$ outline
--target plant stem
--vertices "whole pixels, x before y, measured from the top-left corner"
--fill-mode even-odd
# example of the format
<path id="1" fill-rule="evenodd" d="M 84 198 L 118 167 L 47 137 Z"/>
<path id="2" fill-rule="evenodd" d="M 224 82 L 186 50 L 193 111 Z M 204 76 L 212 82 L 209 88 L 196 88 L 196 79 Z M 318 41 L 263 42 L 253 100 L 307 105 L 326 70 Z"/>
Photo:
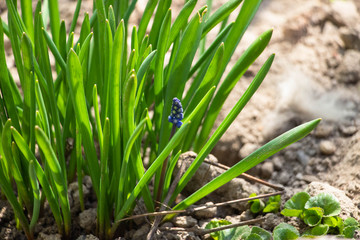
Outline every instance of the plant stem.
<path id="1" fill-rule="evenodd" d="M 164 183 L 168 161 L 170 155 L 169 155 L 164 162 L 162 167 L 159 184 L 158 186 L 159 186 L 156 198 L 156 209 L 159 208 L 160 208 L 160 204 L 162 199 L 162 195 L 164 184 Z M 171 140 L 171 139 L 174 135 L 176 131 L 176 126 L 177 125 L 173 124 L 169 141 Z"/>

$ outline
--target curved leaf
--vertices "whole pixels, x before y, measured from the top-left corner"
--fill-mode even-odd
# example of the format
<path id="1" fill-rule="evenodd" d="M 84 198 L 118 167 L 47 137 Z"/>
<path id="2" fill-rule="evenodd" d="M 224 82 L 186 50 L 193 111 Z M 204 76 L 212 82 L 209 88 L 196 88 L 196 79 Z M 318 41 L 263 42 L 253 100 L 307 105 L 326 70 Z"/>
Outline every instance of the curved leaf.
<path id="1" fill-rule="evenodd" d="M 284 208 L 286 209 L 303 210 L 305 209 L 305 205 L 308 200 L 310 199 L 310 195 L 306 192 L 298 192 L 290 199 L 285 203 Z"/>
<path id="2" fill-rule="evenodd" d="M 273 239 L 276 240 L 288 240 L 297 239 L 300 235 L 297 229 L 294 227 L 286 223 L 280 223 L 279 225 L 274 228 L 273 235 Z"/>
<path id="3" fill-rule="evenodd" d="M 324 216 L 328 217 L 333 216 L 340 214 L 341 210 L 340 204 L 338 200 L 334 195 L 327 193 L 321 193 L 316 196 L 312 197 L 307 201 L 305 205 L 305 209 L 308 209 L 314 207 L 321 207 L 324 211 Z"/>
<path id="4" fill-rule="evenodd" d="M 310 226 L 314 226 L 318 225 L 321 221 L 324 213 L 323 209 L 319 207 L 314 207 L 307 209 L 304 211 L 303 218 L 305 223 Z"/>

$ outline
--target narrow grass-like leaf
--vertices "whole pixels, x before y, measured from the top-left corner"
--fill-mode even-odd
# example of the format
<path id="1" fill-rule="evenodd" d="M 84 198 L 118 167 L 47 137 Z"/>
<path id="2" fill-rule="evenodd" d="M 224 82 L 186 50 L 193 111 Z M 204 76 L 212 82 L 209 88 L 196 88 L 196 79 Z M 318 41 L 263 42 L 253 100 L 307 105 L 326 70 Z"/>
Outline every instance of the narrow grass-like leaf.
<path id="1" fill-rule="evenodd" d="M 46 31 L 47 30 L 43 29 L 43 33 L 48 46 L 49 46 L 50 49 L 54 56 L 56 61 L 64 72 L 66 71 L 66 64 L 64 60 L 61 55 L 61 54 L 58 49 L 55 42 L 54 42 Z"/>
<path id="2" fill-rule="evenodd" d="M 149 38 L 150 42 L 154 48 L 155 50 L 157 47 L 158 39 L 161 26 L 164 19 L 167 13 L 172 1 L 170 0 L 160 0 L 155 15 L 153 24 L 150 31 Z M 139 40 L 141 39 L 140 37 Z"/>
<path id="3" fill-rule="evenodd" d="M 134 70 L 131 75 L 128 79 L 124 85 L 123 93 L 122 94 L 123 98 L 122 113 L 123 118 L 124 139 L 125 143 L 127 142 L 130 137 L 130 136 L 135 128 L 134 122 L 135 94 L 136 94 L 137 82 L 136 76 Z"/>
<path id="4" fill-rule="evenodd" d="M 35 72 L 38 77 L 40 85 L 41 85 L 42 89 L 46 95 L 47 96 L 49 96 L 49 92 L 48 87 L 44 87 L 48 84 L 47 83 L 45 79 L 49 79 L 49 82 L 53 82 L 53 80 L 50 63 L 47 45 L 42 32 L 43 25 L 42 14 L 40 11 L 40 7 L 39 5 L 36 9 L 35 18 L 35 43 L 34 41 L 35 48 L 34 53 L 35 51 L 35 56 L 37 60 L 33 60 L 35 66 Z"/>
<path id="5" fill-rule="evenodd" d="M 14 127 L 20 130 L 20 126 L 19 119 L 14 101 L 12 95 L 11 90 L 11 86 L 9 78 L 8 72 L 4 70 L 7 69 L 5 54 L 4 45 L 4 35 L 3 31 L 2 24 L 0 24 L 0 69 L 4 69 L 0 72 L 0 82 L 1 92 L 3 97 L 7 112 L 8 115 L 12 120 Z M 2 22 L 1 18 L 0 22 Z"/>
<path id="6" fill-rule="evenodd" d="M 126 11 L 123 17 L 125 23 L 127 23 L 129 19 L 131 14 L 135 8 L 135 6 L 137 2 L 137 0 L 132 0 L 131 4 L 127 7 Z"/>
<path id="7" fill-rule="evenodd" d="M 78 18 L 80 10 L 82 0 L 77 0 L 77 4 L 75 9 L 73 17 L 69 31 L 69 33 L 74 32 Z"/>
<path id="8" fill-rule="evenodd" d="M 225 42 L 225 47 L 226 47 L 224 55 L 224 60 L 222 64 L 221 72 L 223 73 L 229 61 L 239 42 L 256 13 L 259 7 L 262 0 L 244 0 L 240 12 L 237 17 L 231 30 Z"/>
<path id="9" fill-rule="evenodd" d="M 55 182 L 55 186 L 59 195 L 60 204 L 64 220 L 64 228 L 66 236 L 69 236 L 70 232 L 71 224 L 71 218 L 69 201 L 67 191 L 67 185 L 65 179 L 64 174 L 58 162 L 56 155 L 53 150 L 50 142 L 43 131 L 39 127 L 35 127 L 36 138 L 40 148 L 44 154 L 46 160 L 50 170 L 51 170 L 52 176 Z"/>
<path id="10" fill-rule="evenodd" d="M 24 64 L 24 78 L 22 88 L 23 86 L 24 98 L 24 103 L 23 107 L 24 113 L 22 120 L 22 132 L 25 139 L 30 145 L 30 148 L 34 153 L 35 149 L 35 136 L 34 132 L 35 122 L 35 79 L 33 73 L 33 64 L 32 60 L 33 52 L 31 42 L 27 35 L 23 33 L 21 44 L 22 56 Z"/>
<path id="11" fill-rule="evenodd" d="M 112 5 L 110 5 L 108 9 L 108 18 L 110 25 L 113 35 L 115 34 L 116 28 L 116 20 L 114 10 Z"/>
<path id="12" fill-rule="evenodd" d="M 198 155 L 180 180 L 177 188 L 172 196 L 170 203 L 172 203 L 188 182 L 198 169 L 205 158 L 211 151 L 215 145 L 228 128 L 238 115 L 245 106 L 252 96 L 256 91 L 262 82 L 266 75 L 269 70 L 274 58 L 274 55 L 271 55 L 268 60 L 264 64 L 262 68 L 261 68 L 248 88 L 227 116 L 207 142 L 198 154 Z"/>
<path id="13" fill-rule="evenodd" d="M 12 152 L 12 157 L 8 159 L 8 161 L 11 165 L 11 169 L 12 175 L 16 183 L 18 194 L 20 201 L 23 201 L 28 211 L 30 211 L 33 207 L 32 194 L 33 193 L 28 190 L 28 186 L 26 184 L 28 180 L 29 176 L 28 174 L 22 174 L 25 176 L 22 176 L 21 168 L 21 164 L 18 150 L 15 143 L 13 142 L 9 144 L 9 145 Z M 11 141 L 11 134 L 10 127 L 7 127 L 3 129 L 6 131 L 9 138 L 8 141 Z M 28 167 L 28 165 L 26 161 L 23 165 L 24 168 Z"/>
<path id="14" fill-rule="evenodd" d="M 85 206 L 83 192 L 83 183 L 82 185 L 83 177 L 83 172 L 82 174 L 83 168 L 83 164 L 82 145 L 82 135 L 77 133 L 75 139 L 75 147 L 76 163 L 77 179 L 78 183 L 79 199 L 81 210 L 83 211 L 85 210 Z M 76 129 L 79 129 L 79 124 L 77 120 L 76 123 Z"/>
<path id="15" fill-rule="evenodd" d="M 211 0 L 206 0 L 207 11 L 205 13 L 203 17 L 203 21 L 206 22 L 212 10 L 212 5 L 213 1 Z M 199 54 L 201 55 L 203 54 L 205 50 L 206 40 L 206 36 L 204 36 L 201 41 L 199 45 Z"/>
<path id="16" fill-rule="evenodd" d="M 156 6 L 159 0 L 149 0 L 146 5 L 145 10 L 142 16 L 141 20 L 139 24 L 138 35 L 138 39 L 141 43 L 145 35 L 148 24 L 152 16 Z"/>
<path id="17" fill-rule="evenodd" d="M 37 107 L 38 105 L 40 115 L 42 119 L 44 130 L 48 137 L 50 138 L 50 130 L 48 117 L 47 110 L 45 105 L 40 87 L 38 80 L 36 80 L 35 83 L 35 94 L 37 102 Z"/>
<path id="18" fill-rule="evenodd" d="M 231 29 L 234 23 L 232 22 L 221 31 L 209 47 L 199 58 L 198 60 L 191 69 L 188 77 L 190 78 L 198 69 L 209 57 L 217 48 L 221 42 L 223 42 L 226 37 Z"/>
<path id="19" fill-rule="evenodd" d="M 109 116 L 111 126 L 112 150 L 112 155 L 113 159 L 117 159 L 117 161 L 114 161 L 114 166 L 112 166 L 114 170 L 114 174 L 112 176 L 112 186 L 114 186 L 113 184 L 117 183 L 120 175 L 121 163 L 121 138 L 120 130 L 121 108 L 121 101 L 120 96 L 122 92 L 122 82 L 123 81 L 121 74 L 121 64 L 126 64 L 123 58 L 123 54 L 125 42 L 125 28 L 123 20 L 119 25 L 115 34 L 110 70 L 110 75 L 112 79 L 109 83 L 109 94 L 103 93 L 103 98 L 109 97 L 108 102 L 111 98 L 111 104 L 105 105 L 110 111 L 104 116 Z"/>
<path id="20" fill-rule="evenodd" d="M 184 6 L 181 10 L 179 14 L 171 27 L 169 38 L 169 40 L 166 45 L 166 50 L 168 50 L 170 46 L 171 43 L 174 42 L 180 31 L 184 30 L 187 25 L 187 21 L 197 2 L 197 0 L 190 0 L 186 2 Z M 161 43 L 164 44 L 164 42 Z"/>
<path id="21" fill-rule="evenodd" d="M 12 74 L 10 73 L 9 69 L 7 69 L 10 83 L 12 95 L 14 100 L 14 104 L 17 106 L 21 106 L 23 103 L 23 97 L 20 92 L 18 87 L 14 79 L 13 78 Z"/>
<path id="22" fill-rule="evenodd" d="M 220 74 L 219 69 L 220 68 L 223 57 L 224 49 L 224 44 L 221 44 L 217 50 L 214 56 L 209 65 L 208 70 L 205 75 L 198 87 L 196 87 L 196 91 L 191 95 L 192 99 L 189 99 L 190 95 L 187 95 L 187 96 L 188 101 L 183 101 L 183 106 L 184 104 L 186 110 L 185 114 L 185 116 L 187 112 L 192 112 L 192 111 L 198 103 L 212 86 L 216 86 L 219 82 L 214 82 L 214 80 L 219 79 L 218 76 Z"/>
<path id="23" fill-rule="evenodd" d="M 118 199 L 118 204 L 116 208 L 116 212 L 118 212 L 123 203 L 122 199 L 126 199 L 126 197 L 128 193 L 124 193 L 123 188 L 124 190 L 124 184 L 126 181 L 127 176 L 128 177 L 129 173 L 127 172 L 129 167 L 128 166 L 130 155 L 133 145 L 140 135 L 143 129 L 145 124 L 148 119 L 144 118 L 138 125 L 127 142 L 124 153 L 122 166 L 121 167 L 121 172 L 119 180 Z"/>
<path id="24" fill-rule="evenodd" d="M 167 50 L 166 47 L 169 37 L 171 21 L 171 10 L 169 10 L 166 15 L 160 30 L 158 41 L 158 52 L 157 56 L 155 60 L 154 81 L 155 103 L 154 120 L 155 118 L 155 131 L 158 131 L 160 129 L 163 110 L 164 102 L 164 73 L 163 75 L 164 69 L 164 64 L 165 54 Z"/>
<path id="25" fill-rule="evenodd" d="M 198 152 L 205 143 L 210 133 L 216 119 L 226 99 L 236 84 L 238 80 L 245 72 L 248 68 L 256 59 L 263 51 L 269 42 L 271 38 L 272 34 L 272 28 L 261 35 L 261 36 L 256 39 L 235 64 L 229 73 L 224 80 L 216 94 L 210 106 L 209 110 L 207 114 L 200 133 L 196 141 L 194 150 Z M 219 81 L 219 75 L 217 75 L 218 79 L 214 81 Z M 221 72 L 221 69 L 218 71 Z"/>
<path id="26" fill-rule="evenodd" d="M 107 228 L 106 223 L 110 220 L 106 220 L 107 213 L 105 212 L 110 209 L 109 208 L 107 196 L 108 184 L 109 180 L 108 177 L 109 171 L 108 166 L 108 162 L 110 142 L 110 125 L 109 118 L 106 118 L 104 124 L 104 131 L 103 133 L 104 139 L 103 143 L 101 147 L 101 168 L 100 191 L 100 197 L 98 202 L 99 206 L 98 208 L 99 216 L 98 215 L 99 232 L 100 236 L 104 235 L 107 230 Z"/>
<path id="27" fill-rule="evenodd" d="M 181 154 L 181 150 L 179 150 L 177 154 L 170 159 L 168 170 L 167 168 L 164 184 L 164 190 L 163 195 L 168 194 L 168 191 L 170 186 L 173 173 L 174 170 L 177 162 Z"/>
<path id="28" fill-rule="evenodd" d="M 16 129 L 12 127 L 11 130 L 12 135 L 17 145 L 24 156 L 28 161 L 33 160 L 36 173 L 38 179 L 42 187 L 42 190 L 45 195 L 55 219 L 56 222 L 60 233 L 63 231 L 62 227 L 62 223 L 63 221 L 60 213 L 60 209 L 57 200 L 55 200 L 55 196 L 53 191 L 43 170 L 33 154 L 26 143 L 22 137 Z"/>
<path id="29" fill-rule="evenodd" d="M 167 71 L 171 71 L 169 79 L 167 83 L 165 96 L 164 101 L 164 105 L 163 112 L 165 113 L 170 111 L 172 100 L 175 96 L 181 98 L 191 64 L 193 58 L 200 41 L 201 29 L 201 18 L 198 12 L 192 19 L 189 24 L 185 30 L 176 55 L 174 66 Z M 169 139 L 170 133 L 170 125 L 167 120 L 168 115 L 164 114 L 162 115 L 161 124 L 159 146 L 160 152 L 164 147 Z"/>
<path id="30" fill-rule="evenodd" d="M 34 198 L 33 205 L 33 209 L 32 216 L 30 224 L 30 231 L 33 232 L 36 224 L 38 220 L 40 209 L 40 203 L 41 203 L 39 186 L 38 181 L 36 177 L 36 173 L 34 163 L 32 159 L 29 163 L 29 171 L 30 181 L 32 188 Z"/>
<path id="31" fill-rule="evenodd" d="M 80 129 L 88 163 L 90 174 L 96 195 L 99 196 L 99 187 L 100 175 L 99 166 L 96 155 L 96 152 L 93 140 L 93 135 L 91 130 L 89 117 L 87 109 L 84 89 L 83 82 L 82 69 L 79 58 L 73 50 L 70 50 L 68 57 L 67 66 L 67 78 L 71 96 L 74 105 L 75 113 L 76 118 L 80 125 Z"/>
<path id="32" fill-rule="evenodd" d="M 27 32 L 26 29 L 25 25 L 21 18 L 20 17 L 18 12 L 14 4 L 15 4 L 15 2 L 10 0 L 6 0 L 6 4 L 8 8 L 8 16 L 9 14 L 8 20 L 12 22 L 17 35 L 19 38 L 24 33 L 22 32 Z"/>
<path id="33" fill-rule="evenodd" d="M 15 214 L 19 220 L 24 231 L 28 239 L 32 239 L 33 238 L 31 232 L 30 233 L 29 223 L 22 209 L 22 208 L 17 200 L 10 183 L 7 180 L 4 174 L 1 163 L 0 165 L 0 185 L 2 192 L 6 197 L 12 208 Z M 0 157 L 0 161 L 2 162 L 3 160 L 1 156 Z"/>
<path id="34" fill-rule="evenodd" d="M 24 73 L 23 64 L 21 54 L 20 40 L 22 35 L 22 33 L 21 32 L 20 36 L 16 33 L 15 24 L 13 20 L 9 18 L 8 20 L 9 22 L 10 37 L 9 37 L 11 42 L 13 54 L 14 55 L 15 63 L 18 71 L 19 79 L 22 86 L 23 82 L 24 76 L 23 78 Z"/>
<path id="35" fill-rule="evenodd" d="M 4 33 L 8 36 L 10 35 L 9 30 L 9 29 L 8 25 L 4 22 L 3 21 L 1 22 Z"/>
<path id="36" fill-rule="evenodd" d="M 219 23 L 225 19 L 228 16 L 237 8 L 242 1 L 243 0 L 231 0 L 229 1 L 228 1 L 224 4 L 213 14 L 206 20 L 204 26 L 202 34 L 202 38 L 213 28 Z"/>
<path id="37" fill-rule="evenodd" d="M 110 72 L 112 58 L 113 44 L 113 36 L 109 21 L 107 19 L 105 22 L 105 28 L 104 45 L 105 43 L 104 50 L 104 78 L 103 91 L 104 93 L 103 97 L 106 97 L 108 102 L 109 100 L 109 96 L 104 95 L 109 92 L 109 84 L 110 84 L 112 80 L 112 76 Z M 107 102 L 105 106 L 109 105 L 108 104 Z"/>
<path id="38" fill-rule="evenodd" d="M 103 134 L 101 122 L 100 118 L 99 107 L 97 91 L 97 89 L 96 85 L 94 85 L 93 90 L 93 103 L 95 115 L 97 131 L 98 133 L 98 138 L 100 146 L 101 149 L 103 146 Z M 102 148 L 101 151 L 103 151 Z"/>
<path id="39" fill-rule="evenodd" d="M 22 18 L 28 33 L 31 39 L 34 40 L 34 31 L 33 20 L 32 1 L 30 0 L 21 0 L 20 3 L 22 15 Z"/>
<path id="40" fill-rule="evenodd" d="M 52 36 L 53 41 L 57 47 L 59 47 L 58 42 L 59 38 L 60 22 L 60 13 L 59 9 L 58 0 L 49 0 L 48 5 L 49 3 L 48 10 L 49 8 L 50 25 Z"/>
<path id="41" fill-rule="evenodd" d="M 143 80 L 143 78 L 151 63 L 153 59 L 157 52 L 157 50 L 155 50 L 151 52 L 142 62 L 137 73 L 137 78 L 141 83 Z M 142 90 L 140 90 L 140 85 L 138 88 L 138 92 L 142 93 Z"/>

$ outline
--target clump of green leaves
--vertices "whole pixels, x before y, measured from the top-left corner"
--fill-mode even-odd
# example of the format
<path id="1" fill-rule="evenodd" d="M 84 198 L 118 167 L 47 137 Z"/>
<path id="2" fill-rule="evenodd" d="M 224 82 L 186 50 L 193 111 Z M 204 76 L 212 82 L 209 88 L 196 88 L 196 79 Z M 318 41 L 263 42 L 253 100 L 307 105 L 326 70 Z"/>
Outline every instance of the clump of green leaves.
<path id="1" fill-rule="evenodd" d="M 260 199 L 253 199 L 248 201 L 248 202 L 250 205 L 250 211 L 255 214 L 261 213 L 271 213 L 269 212 L 275 213 L 279 211 L 281 203 L 281 195 L 277 195 L 275 196 L 271 196 L 266 203 L 266 204 Z M 257 196 L 256 193 L 252 193 L 249 197 L 255 197 Z"/>
<path id="2" fill-rule="evenodd" d="M 70 28 L 60 17 L 58 2 L 54 0 L 44 4 L 39 0 L 34 10 L 31 0 L 20 1 L 21 15 L 15 0 L 6 0 L 8 11 L 7 22 L 0 19 L 0 183 L 1 191 L 13 208 L 18 222 L 29 239 L 33 239 L 36 222 L 44 199 L 48 202 L 59 231 L 66 238 L 70 238 L 71 220 L 69 198 L 67 188 L 69 183 L 77 179 L 79 187 L 80 205 L 84 211 L 82 180 L 84 175 L 90 176 L 97 201 L 97 235 L 104 240 L 113 238 L 121 220 L 132 213 L 138 199 L 143 198 L 148 212 L 155 212 L 155 202 L 162 202 L 168 197 L 169 201 L 165 205 L 173 206 L 173 210 L 183 210 L 239 175 L 260 163 L 272 155 L 309 134 L 319 124 L 320 118 L 294 128 L 266 144 L 175 206 L 174 201 L 222 136 L 258 89 L 268 72 L 274 59 L 274 54 L 269 56 L 247 89 L 218 128 L 211 134 L 214 123 L 226 99 L 237 82 L 251 65 L 262 53 L 271 39 L 273 29 L 265 31 L 247 48 L 228 73 L 224 74 L 232 56 L 259 7 L 262 0 L 244 0 L 234 22 L 227 23 L 228 16 L 241 4 L 242 0 L 230 0 L 212 14 L 206 14 L 208 6 L 194 10 L 197 0 L 186 1 L 177 17 L 172 21 L 171 0 L 148 0 L 138 26 L 128 27 L 128 21 L 138 1 L 110 1 L 93 0 L 93 12 L 82 16 L 81 27 L 77 29 L 82 0 L 78 0 Z M 180 153 L 190 149 L 196 151 L 198 155 L 171 192 L 170 187 L 173 182 L 173 171 Z M 172 131 L 172 124 L 167 121 L 174 97 L 181 100 L 184 111 L 181 128 Z M 21 94 L 7 65 L 4 44 L 5 36 L 10 40 L 23 95 Z M 215 39 L 208 47 L 204 44 L 207 34 L 218 24 L 221 28 Z M 69 153 L 66 146 L 69 139 L 75 140 L 74 147 Z M 50 65 L 50 54 L 55 58 L 55 66 Z M 184 91 L 186 83 L 191 83 L 189 91 Z M 154 184 L 152 192 L 148 186 L 151 180 Z M 75 39 L 75 30 L 80 32 L 79 39 Z M 149 159 L 149 165 L 145 168 L 144 159 Z M 171 58 L 165 60 L 167 52 Z M 148 23 L 153 16 L 152 26 Z"/>
<path id="3" fill-rule="evenodd" d="M 243 226 L 242 226 L 223 230 L 212 233 L 210 233 L 211 237 L 215 240 L 236 240 L 240 239 L 245 240 L 271 240 L 271 233 L 261 228 L 256 226 L 250 227 L 247 225 Z M 226 220 L 212 220 L 206 225 L 205 229 L 210 229 L 231 224 L 232 223 Z"/>
<path id="4" fill-rule="evenodd" d="M 297 217 L 304 221 L 309 227 L 303 234 L 302 236 L 307 237 L 319 236 L 328 234 L 337 235 L 347 238 L 353 238 L 355 231 L 360 230 L 359 223 L 354 218 L 350 218 L 343 220 L 338 216 L 341 211 L 340 203 L 334 195 L 327 193 L 319 193 L 318 195 L 311 197 L 306 191 L 297 193 L 285 203 L 284 208 L 281 212 L 282 215 L 289 217 Z"/>

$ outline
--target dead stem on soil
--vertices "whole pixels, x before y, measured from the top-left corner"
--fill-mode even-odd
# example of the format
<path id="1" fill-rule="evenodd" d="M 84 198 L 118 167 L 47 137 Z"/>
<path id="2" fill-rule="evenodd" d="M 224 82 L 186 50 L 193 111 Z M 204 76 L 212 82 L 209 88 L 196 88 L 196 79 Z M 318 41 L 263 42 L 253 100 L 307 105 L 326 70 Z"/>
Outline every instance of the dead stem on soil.
<path id="1" fill-rule="evenodd" d="M 173 227 L 160 227 L 159 230 L 163 231 L 182 232 L 192 232 L 196 234 L 197 235 L 201 235 L 210 234 L 210 233 L 219 231 L 232 228 L 238 227 L 240 226 L 254 224 L 262 221 L 265 220 L 265 217 L 261 217 L 263 218 L 251 219 L 253 220 L 244 221 L 219 227 L 210 229 L 203 229 L 196 227 L 189 228 Z"/>

